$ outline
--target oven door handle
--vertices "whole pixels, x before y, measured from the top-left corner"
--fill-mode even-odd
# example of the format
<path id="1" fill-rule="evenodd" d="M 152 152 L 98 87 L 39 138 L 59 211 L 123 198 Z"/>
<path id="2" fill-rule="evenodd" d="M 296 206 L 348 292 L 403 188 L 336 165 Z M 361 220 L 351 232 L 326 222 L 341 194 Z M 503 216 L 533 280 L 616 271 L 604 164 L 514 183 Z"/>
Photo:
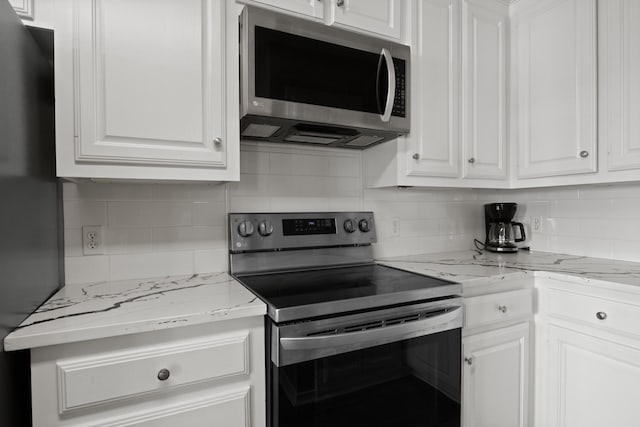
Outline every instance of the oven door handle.
<path id="1" fill-rule="evenodd" d="M 280 338 L 280 344 L 283 350 L 290 351 L 325 349 L 333 347 L 350 346 L 362 348 L 409 338 L 461 327 L 462 323 L 462 314 L 460 306 L 456 306 L 442 314 L 435 315 L 424 319 L 386 327 L 361 331 L 322 336 L 304 337 Z"/>

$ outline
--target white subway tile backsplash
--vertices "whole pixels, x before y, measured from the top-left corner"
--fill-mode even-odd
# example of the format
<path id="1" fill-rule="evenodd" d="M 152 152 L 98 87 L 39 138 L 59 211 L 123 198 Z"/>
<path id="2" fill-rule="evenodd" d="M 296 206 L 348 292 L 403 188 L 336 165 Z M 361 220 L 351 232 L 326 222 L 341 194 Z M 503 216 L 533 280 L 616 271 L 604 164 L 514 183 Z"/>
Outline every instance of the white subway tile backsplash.
<path id="1" fill-rule="evenodd" d="M 94 255 L 95 256 L 82 256 L 76 257 L 66 256 L 64 261 L 65 269 L 65 280 L 67 285 L 105 281 L 110 279 L 109 268 L 110 257 Z"/>
<path id="2" fill-rule="evenodd" d="M 222 271 L 229 271 L 228 254 L 226 246 L 222 249 L 198 250 L 194 252 L 194 273 L 198 274 Z"/>
<path id="3" fill-rule="evenodd" d="M 134 228 L 116 228 L 106 227 L 104 230 L 104 243 L 105 253 L 110 254 L 143 253 L 152 251 L 151 228 L 146 227 Z"/>
<path id="4" fill-rule="evenodd" d="M 106 203 L 102 201 L 80 200 L 63 200 L 64 214 L 64 228 L 80 228 L 85 225 L 105 225 L 107 221 L 106 212 Z"/>
<path id="5" fill-rule="evenodd" d="M 241 150 L 241 181 L 226 184 L 144 184 L 79 182 L 64 183 L 65 237 L 65 263 L 67 284 L 179 274 L 204 273 L 228 269 L 227 236 L 226 225 L 228 212 L 325 211 L 373 210 L 377 222 L 378 240 L 374 247 L 376 256 L 383 257 L 469 249 L 473 248 L 473 238 L 484 240 L 484 222 L 483 203 L 515 201 L 520 205 L 516 219 L 526 223 L 528 238 L 526 243 L 534 250 L 617 258 L 640 262 L 640 184 L 625 184 L 514 190 L 429 189 L 411 188 L 363 189 L 360 153 L 336 150 L 312 150 L 293 147 L 248 145 Z M 105 256 L 82 256 L 81 228 L 85 225 L 104 225 Z M 534 219 L 540 219 L 541 229 L 532 231 Z M 394 231 L 394 219 L 400 227 Z"/>
<path id="6" fill-rule="evenodd" d="M 78 257 L 83 255 L 82 242 L 82 228 L 64 228 L 64 257 Z"/>
<path id="7" fill-rule="evenodd" d="M 156 252 L 133 254 L 111 255 L 109 258 L 109 274 L 110 280 L 119 280 L 152 277 L 159 277 L 173 275 L 185 275 L 194 273 L 194 262 L 193 251 L 175 251 L 173 252 Z"/>
<path id="8" fill-rule="evenodd" d="M 66 200 L 129 200 L 133 201 L 148 200 L 151 198 L 151 193 L 152 185 L 148 184 L 112 183 L 107 183 L 98 185 L 93 182 L 65 182 L 63 185 L 63 198 Z"/>
<path id="9" fill-rule="evenodd" d="M 226 223 L 226 216 L 227 210 L 225 202 L 214 202 L 212 203 L 193 203 L 193 225 L 198 226 L 224 226 Z M 166 224 L 169 225 L 181 225 L 179 224 Z"/>
<path id="10" fill-rule="evenodd" d="M 261 152 L 243 151 L 240 160 L 240 166 L 241 174 L 260 174 L 262 175 L 269 174 L 270 170 L 270 164 L 269 153 Z"/>
<path id="11" fill-rule="evenodd" d="M 193 250 L 216 249 L 226 248 L 226 240 L 225 227 L 221 226 L 199 226 L 193 227 L 190 226 L 186 227 L 154 227 L 152 233 L 152 239 L 153 251 L 176 251 Z"/>

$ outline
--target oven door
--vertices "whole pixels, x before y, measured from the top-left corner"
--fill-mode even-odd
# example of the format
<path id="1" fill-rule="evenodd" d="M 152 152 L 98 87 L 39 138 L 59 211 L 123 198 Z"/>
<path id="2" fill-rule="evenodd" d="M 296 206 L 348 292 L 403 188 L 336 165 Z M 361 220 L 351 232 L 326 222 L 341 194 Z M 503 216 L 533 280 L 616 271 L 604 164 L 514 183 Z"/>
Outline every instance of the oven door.
<path id="1" fill-rule="evenodd" d="M 460 427 L 461 336 L 462 312 L 459 299 L 355 315 L 348 318 L 336 318 L 283 326 L 271 325 L 271 342 L 268 379 L 268 415 L 270 427 L 351 427 L 355 426 L 380 427 Z M 300 333 L 305 336 L 290 336 L 293 329 Z"/>

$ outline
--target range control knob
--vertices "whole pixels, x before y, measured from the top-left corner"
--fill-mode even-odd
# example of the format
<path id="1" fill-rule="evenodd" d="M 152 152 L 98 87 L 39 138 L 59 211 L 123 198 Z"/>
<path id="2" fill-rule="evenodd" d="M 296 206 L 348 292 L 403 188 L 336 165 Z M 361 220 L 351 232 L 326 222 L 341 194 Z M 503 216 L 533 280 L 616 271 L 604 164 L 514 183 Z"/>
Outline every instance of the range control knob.
<path id="1" fill-rule="evenodd" d="M 345 219 L 343 226 L 344 226 L 344 230 L 348 233 L 351 233 L 355 232 L 356 228 L 354 221 L 351 219 L 347 219 L 346 221 Z"/>
<path id="2" fill-rule="evenodd" d="M 272 234 L 274 230 L 273 224 L 269 221 L 261 221 L 258 227 L 258 231 L 261 236 L 268 236 Z"/>
<path id="3" fill-rule="evenodd" d="M 363 219 L 359 221 L 358 226 L 361 232 L 366 232 L 370 231 L 370 228 L 369 223 L 367 219 Z"/>
<path id="4" fill-rule="evenodd" d="M 243 237 L 247 237 L 251 236 L 254 232 L 254 226 L 252 222 L 248 221 L 242 221 L 238 226 L 238 233 Z"/>

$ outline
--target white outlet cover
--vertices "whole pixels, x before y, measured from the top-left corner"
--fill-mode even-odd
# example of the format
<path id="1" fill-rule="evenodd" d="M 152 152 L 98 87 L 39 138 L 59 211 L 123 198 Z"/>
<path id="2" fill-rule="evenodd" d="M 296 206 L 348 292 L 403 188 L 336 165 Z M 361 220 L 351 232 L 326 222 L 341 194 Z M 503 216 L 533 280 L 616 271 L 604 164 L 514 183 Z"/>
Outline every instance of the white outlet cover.
<path id="1" fill-rule="evenodd" d="M 103 226 L 82 226 L 82 233 L 83 255 L 100 255 L 104 254 L 103 230 Z"/>

